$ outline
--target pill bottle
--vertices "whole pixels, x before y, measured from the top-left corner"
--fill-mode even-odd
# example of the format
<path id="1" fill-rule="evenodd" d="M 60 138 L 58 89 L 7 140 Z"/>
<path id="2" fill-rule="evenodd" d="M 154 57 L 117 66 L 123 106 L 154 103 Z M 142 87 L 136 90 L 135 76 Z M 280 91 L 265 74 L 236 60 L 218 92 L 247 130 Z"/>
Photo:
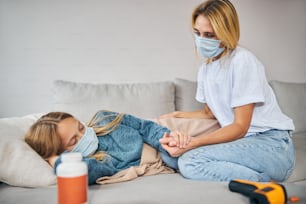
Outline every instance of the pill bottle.
<path id="1" fill-rule="evenodd" d="M 81 153 L 75 152 L 71 153 L 66 153 L 62 154 L 61 159 L 62 163 L 58 165 L 56 170 L 57 176 L 57 192 L 58 204 L 82 204 L 87 203 L 87 190 L 88 186 L 87 179 L 88 169 L 86 163 L 82 161 L 82 157 Z"/>

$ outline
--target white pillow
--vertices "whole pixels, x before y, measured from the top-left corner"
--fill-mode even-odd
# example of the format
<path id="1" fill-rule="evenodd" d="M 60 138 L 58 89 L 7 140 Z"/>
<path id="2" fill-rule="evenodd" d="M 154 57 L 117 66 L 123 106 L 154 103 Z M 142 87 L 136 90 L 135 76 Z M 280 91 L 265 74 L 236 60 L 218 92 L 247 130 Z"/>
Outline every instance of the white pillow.
<path id="1" fill-rule="evenodd" d="M 54 111 L 61 111 L 68 112 L 84 122 L 88 122 L 98 110 L 108 110 L 131 114 L 143 118 L 155 118 L 163 114 L 171 112 L 175 109 L 174 103 L 175 87 L 172 82 L 133 83 L 121 84 L 99 84 L 81 83 L 58 80 L 54 82 L 54 96 L 55 102 L 54 107 Z"/>
<path id="2" fill-rule="evenodd" d="M 25 117 L 3 118 L 0 119 L 0 181 L 14 186 L 31 187 L 48 186 L 56 183 L 56 177 L 53 172 L 53 170 L 31 147 L 26 144 L 24 140 L 24 136 L 26 132 L 29 128 L 42 114 L 32 114 L 34 115 L 23 116 Z"/>

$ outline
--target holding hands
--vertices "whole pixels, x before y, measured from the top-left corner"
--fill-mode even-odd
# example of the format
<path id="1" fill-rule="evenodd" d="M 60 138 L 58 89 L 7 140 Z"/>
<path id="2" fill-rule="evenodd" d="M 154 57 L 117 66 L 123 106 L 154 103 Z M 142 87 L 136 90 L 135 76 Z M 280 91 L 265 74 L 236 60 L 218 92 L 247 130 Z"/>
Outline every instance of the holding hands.
<path id="1" fill-rule="evenodd" d="M 193 138 L 189 135 L 181 132 L 175 131 L 170 133 L 165 132 L 163 137 L 159 140 L 162 146 L 171 156 L 176 157 L 180 156 L 181 155 L 188 150 L 188 146 L 190 143 L 192 139 Z"/>

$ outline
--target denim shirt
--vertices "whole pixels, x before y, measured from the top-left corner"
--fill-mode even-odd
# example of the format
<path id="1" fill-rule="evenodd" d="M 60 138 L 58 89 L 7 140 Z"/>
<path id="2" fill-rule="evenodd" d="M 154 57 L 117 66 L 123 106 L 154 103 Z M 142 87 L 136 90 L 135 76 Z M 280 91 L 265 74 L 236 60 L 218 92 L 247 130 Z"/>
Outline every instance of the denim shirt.
<path id="1" fill-rule="evenodd" d="M 96 183 L 96 179 L 105 176 L 110 176 L 121 170 L 128 168 L 132 166 L 136 166 L 140 164 L 143 143 L 147 143 L 163 154 L 169 155 L 162 147 L 159 141 L 163 136 L 165 132 L 170 132 L 169 129 L 152 121 L 140 119 L 131 115 L 125 114 L 115 130 L 106 135 L 98 136 L 99 143 L 97 151 L 103 151 L 108 154 L 100 162 L 94 158 L 83 158 L 83 161 L 87 163 L 88 167 L 88 181 L 89 185 Z M 93 126 L 103 126 L 113 120 L 118 114 L 118 113 L 106 111 L 101 111 L 96 114 L 95 118 L 96 124 Z M 61 162 L 61 156 L 56 161 L 54 167 L 56 173 L 56 168 Z"/>

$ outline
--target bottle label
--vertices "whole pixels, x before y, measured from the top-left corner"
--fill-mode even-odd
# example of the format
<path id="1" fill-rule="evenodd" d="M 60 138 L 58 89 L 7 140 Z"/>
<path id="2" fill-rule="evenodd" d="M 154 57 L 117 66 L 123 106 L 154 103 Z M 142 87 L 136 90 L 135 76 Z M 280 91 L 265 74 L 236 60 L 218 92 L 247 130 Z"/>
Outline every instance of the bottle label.
<path id="1" fill-rule="evenodd" d="M 82 204 L 87 203 L 87 175 L 82 175 L 84 176 L 72 177 L 70 178 L 57 176 L 58 189 L 58 204 Z"/>

